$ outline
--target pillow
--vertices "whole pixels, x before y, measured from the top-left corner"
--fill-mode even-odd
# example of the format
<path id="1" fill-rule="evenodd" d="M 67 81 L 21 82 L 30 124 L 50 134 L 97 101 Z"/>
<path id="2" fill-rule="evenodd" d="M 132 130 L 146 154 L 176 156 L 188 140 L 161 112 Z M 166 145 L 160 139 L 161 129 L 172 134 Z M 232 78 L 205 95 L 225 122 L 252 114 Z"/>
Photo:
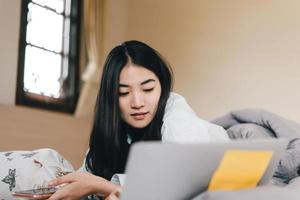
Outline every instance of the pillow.
<path id="1" fill-rule="evenodd" d="M 47 186 L 48 181 L 58 177 L 74 171 L 73 166 L 58 153 L 54 150 L 50 149 L 39 149 L 31 151 L 14 151 L 0 152 L 0 199 L 3 200 L 13 199 L 11 192 L 15 191 L 31 189 L 35 189 Z"/>

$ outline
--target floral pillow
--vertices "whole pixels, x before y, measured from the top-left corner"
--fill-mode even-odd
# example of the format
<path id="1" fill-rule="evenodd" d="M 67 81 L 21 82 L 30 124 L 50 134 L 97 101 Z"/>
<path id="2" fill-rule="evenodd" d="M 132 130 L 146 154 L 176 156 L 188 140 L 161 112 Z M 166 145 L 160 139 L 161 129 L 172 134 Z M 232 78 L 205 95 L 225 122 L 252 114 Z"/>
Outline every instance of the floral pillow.
<path id="1" fill-rule="evenodd" d="M 72 165 L 66 160 L 57 152 L 51 149 L 38 149 L 31 151 L 14 151 L 0 152 L 0 199 L 3 200 L 13 199 L 11 192 L 14 191 L 42 188 L 47 186 L 47 182 L 57 177 L 62 176 L 66 174 L 74 171 Z"/>

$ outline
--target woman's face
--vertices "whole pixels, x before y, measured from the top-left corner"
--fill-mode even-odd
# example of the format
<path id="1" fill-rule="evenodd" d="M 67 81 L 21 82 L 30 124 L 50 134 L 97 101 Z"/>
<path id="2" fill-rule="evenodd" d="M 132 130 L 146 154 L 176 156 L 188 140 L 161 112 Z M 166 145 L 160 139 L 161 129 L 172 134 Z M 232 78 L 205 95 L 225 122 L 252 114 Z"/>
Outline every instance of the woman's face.
<path id="1" fill-rule="evenodd" d="M 155 115 L 157 110 L 158 104 L 161 94 L 161 86 L 158 77 L 151 71 L 143 67 L 132 64 L 128 64 L 121 70 L 119 84 L 119 105 L 121 112 L 121 116 L 124 121 L 131 126 L 137 128 L 143 128 L 147 126 L 153 119 Z"/>

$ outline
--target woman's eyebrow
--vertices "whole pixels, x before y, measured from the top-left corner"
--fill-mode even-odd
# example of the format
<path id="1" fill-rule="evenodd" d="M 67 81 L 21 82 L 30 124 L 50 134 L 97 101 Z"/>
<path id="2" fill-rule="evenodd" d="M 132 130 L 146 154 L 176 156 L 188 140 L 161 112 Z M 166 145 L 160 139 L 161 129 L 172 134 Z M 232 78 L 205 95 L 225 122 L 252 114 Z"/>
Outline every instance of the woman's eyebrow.
<path id="1" fill-rule="evenodd" d="M 150 82 L 155 82 L 155 80 L 153 79 L 149 79 L 144 81 L 140 84 L 142 85 L 146 84 Z"/>
<path id="2" fill-rule="evenodd" d="M 148 79 L 144 81 L 140 84 L 143 85 L 144 85 L 150 82 L 155 82 L 155 80 L 153 79 Z M 124 87 L 128 88 L 130 86 L 125 84 L 120 83 L 119 82 L 119 87 Z"/>

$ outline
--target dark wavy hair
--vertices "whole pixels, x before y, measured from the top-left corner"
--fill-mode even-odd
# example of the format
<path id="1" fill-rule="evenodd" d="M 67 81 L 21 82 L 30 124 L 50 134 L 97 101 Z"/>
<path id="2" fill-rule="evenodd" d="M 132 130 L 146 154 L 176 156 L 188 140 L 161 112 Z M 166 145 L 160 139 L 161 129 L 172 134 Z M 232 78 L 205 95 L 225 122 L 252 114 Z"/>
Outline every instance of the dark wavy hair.
<path id="1" fill-rule="evenodd" d="M 158 107 L 155 116 L 149 125 L 141 130 L 140 137 L 136 140 L 161 140 L 161 130 L 165 108 L 168 99 L 172 88 L 172 72 L 169 65 L 158 52 L 144 43 L 137 41 L 128 41 L 112 49 L 107 58 L 104 65 L 99 93 L 97 98 L 95 111 L 93 128 L 90 136 L 89 151 L 86 158 L 86 164 L 93 174 L 103 177 L 109 180 L 114 173 L 124 173 L 124 170 L 130 145 L 127 141 L 127 132 L 133 129 L 121 119 L 121 112 L 119 106 L 119 78 L 121 70 L 129 63 L 145 68 L 153 72 L 158 78 L 161 85 L 161 95 L 158 103 Z"/>

